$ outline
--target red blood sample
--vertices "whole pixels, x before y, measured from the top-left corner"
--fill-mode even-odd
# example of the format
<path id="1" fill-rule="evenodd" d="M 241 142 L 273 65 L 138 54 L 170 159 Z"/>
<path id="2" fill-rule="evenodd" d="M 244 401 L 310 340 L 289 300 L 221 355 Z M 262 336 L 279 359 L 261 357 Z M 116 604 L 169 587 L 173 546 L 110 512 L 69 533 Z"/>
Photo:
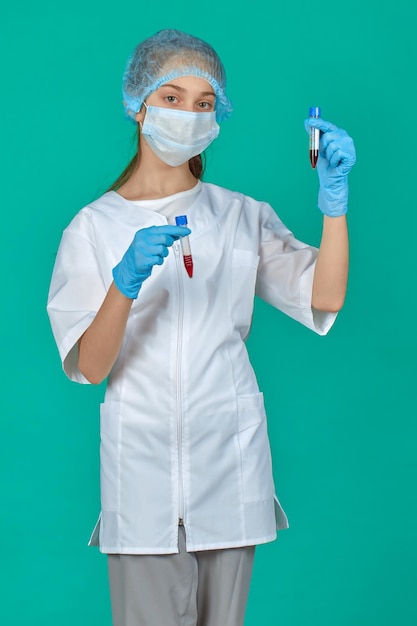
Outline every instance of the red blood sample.
<path id="1" fill-rule="evenodd" d="M 319 152 L 317 148 L 317 150 L 313 150 L 311 148 L 309 152 L 310 154 L 310 162 L 313 169 L 315 168 L 317 163 L 318 158 L 318 154 Z"/>
<path id="2" fill-rule="evenodd" d="M 189 275 L 190 279 L 193 275 L 193 263 L 192 256 L 190 255 L 183 255 L 184 264 L 188 275 Z"/>

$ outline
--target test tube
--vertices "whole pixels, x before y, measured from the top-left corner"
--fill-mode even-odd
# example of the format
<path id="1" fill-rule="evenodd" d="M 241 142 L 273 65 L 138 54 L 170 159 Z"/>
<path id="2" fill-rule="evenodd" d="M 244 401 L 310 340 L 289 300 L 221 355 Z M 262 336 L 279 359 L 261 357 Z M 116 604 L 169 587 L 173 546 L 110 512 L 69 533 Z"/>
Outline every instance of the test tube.
<path id="1" fill-rule="evenodd" d="M 190 243 L 188 235 L 180 238 L 184 263 L 187 273 L 190 278 L 193 276 L 193 261 L 191 253 Z M 175 216 L 176 225 L 181 226 L 187 226 L 188 223 L 186 215 Z"/>
<path id="2" fill-rule="evenodd" d="M 319 129 L 315 128 L 310 128 L 309 150 L 310 158 L 310 162 L 313 169 L 315 168 L 317 163 L 319 151 L 319 147 L 320 133 Z M 320 107 L 309 107 L 309 118 L 318 118 L 321 116 L 321 112 Z"/>

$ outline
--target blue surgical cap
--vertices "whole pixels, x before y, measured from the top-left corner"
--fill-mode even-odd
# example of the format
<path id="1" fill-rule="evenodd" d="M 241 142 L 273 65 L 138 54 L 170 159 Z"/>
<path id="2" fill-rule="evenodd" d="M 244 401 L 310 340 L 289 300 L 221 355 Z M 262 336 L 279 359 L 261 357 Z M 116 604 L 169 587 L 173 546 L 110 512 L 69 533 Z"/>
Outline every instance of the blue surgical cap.
<path id="1" fill-rule="evenodd" d="M 203 78 L 211 84 L 216 96 L 215 108 L 217 121 L 223 121 L 229 117 L 233 109 L 232 105 L 225 92 L 226 86 L 226 79 L 225 72 L 222 62 L 213 48 L 201 39 L 177 30 L 165 29 L 148 38 L 138 45 L 129 59 L 123 78 L 123 97 L 127 114 L 134 119 L 136 114 L 141 108 L 145 99 L 162 85 L 176 78 L 184 76 L 195 76 Z"/>

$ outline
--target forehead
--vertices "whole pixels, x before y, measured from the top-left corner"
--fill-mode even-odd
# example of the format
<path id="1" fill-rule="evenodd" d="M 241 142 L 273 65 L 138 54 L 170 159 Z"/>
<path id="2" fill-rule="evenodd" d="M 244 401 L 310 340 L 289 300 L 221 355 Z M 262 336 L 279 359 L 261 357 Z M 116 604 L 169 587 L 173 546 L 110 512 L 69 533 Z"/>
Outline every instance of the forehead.
<path id="1" fill-rule="evenodd" d="M 162 85 L 157 91 L 164 89 L 165 90 L 171 87 L 181 92 L 187 92 L 196 94 L 215 95 L 213 88 L 209 82 L 203 78 L 189 75 L 175 78 L 170 80 Z"/>

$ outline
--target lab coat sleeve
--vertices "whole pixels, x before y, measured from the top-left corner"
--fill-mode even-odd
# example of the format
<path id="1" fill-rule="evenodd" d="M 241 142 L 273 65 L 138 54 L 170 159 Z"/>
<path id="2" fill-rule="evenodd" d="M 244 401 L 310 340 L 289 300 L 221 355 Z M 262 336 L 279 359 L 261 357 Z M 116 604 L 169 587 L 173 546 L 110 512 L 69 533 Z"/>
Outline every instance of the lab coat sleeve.
<path id="1" fill-rule="evenodd" d="M 56 343 L 59 351 L 65 373 L 71 380 L 81 383 L 89 382 L 81 373 L 78 368 L 78 340 L 90 325 L 103 301 L 107 291 L 105 283 L 103 279 L 89 211 L 85 208 L 74 219 L 64 232 L 60 243 L 54 268 L 49 292 L 47 309 Z"/>
<path id="2" fill-rule="evenodd" d="M 314 272 L 318 249 L 297 240 L 282 222 L 272 208 L 267 204 L 263 204 L 260 214 L 260 226 L 259 261 L 256 288 L 256 294 L 261 298 L 289 316 L 320 335 L 324 335 L 329 331 L 335 320 L 337 314 L 318 311 L 312 308 L 311 301 Z"/>

